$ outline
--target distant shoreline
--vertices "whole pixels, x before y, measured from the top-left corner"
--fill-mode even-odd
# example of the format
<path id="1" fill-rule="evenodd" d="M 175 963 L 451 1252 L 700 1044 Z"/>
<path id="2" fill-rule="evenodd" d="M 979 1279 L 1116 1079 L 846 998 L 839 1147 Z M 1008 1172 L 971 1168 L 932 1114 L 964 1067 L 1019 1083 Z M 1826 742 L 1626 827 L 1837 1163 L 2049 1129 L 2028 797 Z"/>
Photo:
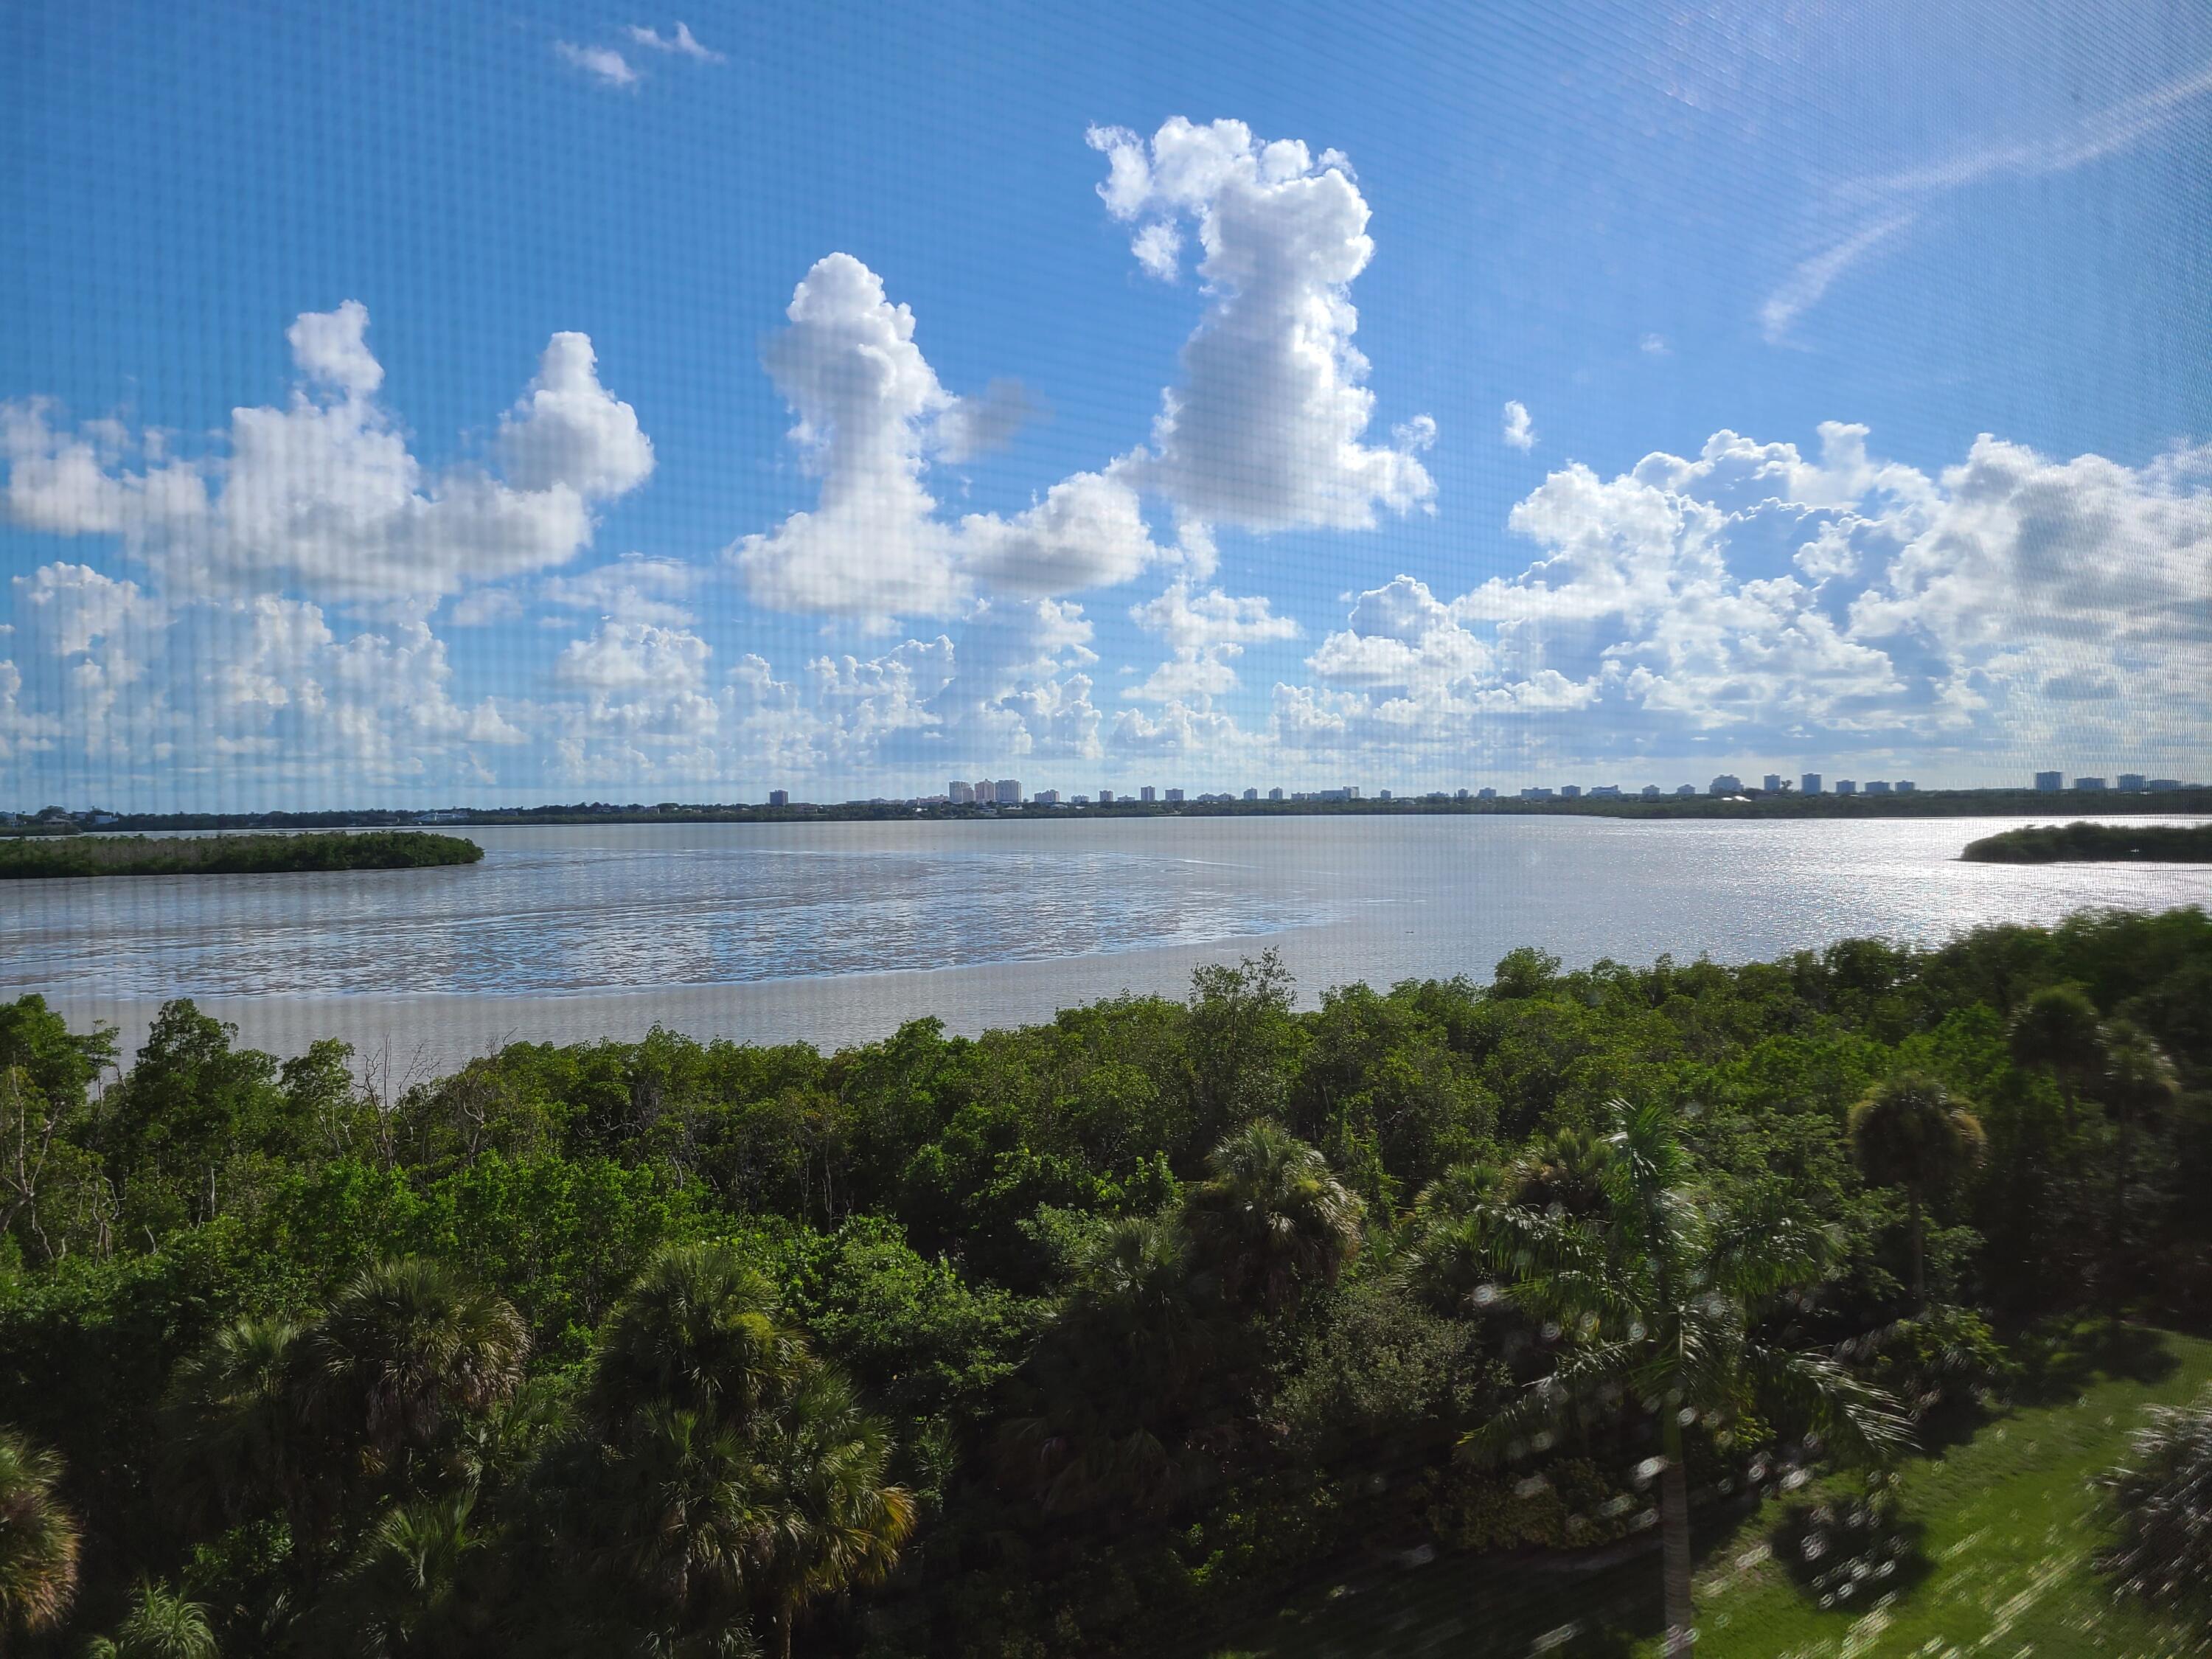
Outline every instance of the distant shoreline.
<path id="1" fill-rule="evenodd" d="M 408 830 L 374 830 L 356 834 L 256 834 L 167 839 L 76 835 L 20 838 L 0 843 L 0 879 L 88 878 L 167 875 L 215 875 L 401 869 L 471 864 L 483 860 L 483 848 L 464 838 Z"/>
<path id="2" fill-rule="evenodd" d="M 543 824 L 969 821 L 1052 822 L 1101 818 L 1253 817 L 1438 815 L 1604 817 L 1636 820 L 1779 820 L 2039 816 L 2212 815 L 2212 786 L 2155 793 L 2009 790 L 1929 790 L 1889 795 L 1662 796 L 1539 800 L 1416 797 L 1349 800 L 1129 802 L 994 808 L 869 801 L 807 805 L 555 804 L 527 808 L 453 809 L 438 813 L 386 808 L 240 814 L 120 814 L 72 826 L 108 832 L 241 831 Z M 38 839 L 58 832 L 25 823 L 16 827 L 18 839 Z"/>

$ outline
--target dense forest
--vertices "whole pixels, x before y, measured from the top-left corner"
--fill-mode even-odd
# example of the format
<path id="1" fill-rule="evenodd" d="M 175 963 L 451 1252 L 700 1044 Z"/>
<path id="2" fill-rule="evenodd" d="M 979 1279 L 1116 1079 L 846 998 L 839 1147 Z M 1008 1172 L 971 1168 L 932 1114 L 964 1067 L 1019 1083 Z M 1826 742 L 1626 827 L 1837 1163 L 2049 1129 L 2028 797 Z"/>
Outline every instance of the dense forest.
<path id="1" fill-rule="evenodd" d="M 483 860 L 483 848 L 465 838 L 409 830 L 370 830 L 348 833 L 230 835 L 151 838 L 137 836 L 52 836 L 0 840 L 0 878 L 196 874 L 227 874 L 398 869 L 475 863 Z"/>
<path id="2" fill-rule="evenodd" d="M 2212 1286 L 2212 919 L 2195 909 L 1980 930 L 1928 951 L 1862 939 L 1741 968 L 1672 960 L 1570 971 L 1534 949 L 1508 954 L 1491 979 L 1331 989 L 1308 1012 L 1272 957 L 1199 970 L 1184 1000 L 1123 997 L 970 1041 L 924 1021 L 840 1053 L 686 1040 L 509 1048 L 437 1079 L 383 1089 L 335 1042 L 279 1062 L 179 1001 L 130 1057 L 27 996 L 0 1012 L 0 1640 L 15 1652 L 251 1656 L 856 1654 L 981 1659 L 1193 1651 L 1328 1563 L 1394 1551 L 1482 1557 L 1659 1537 L 1669 1620 L 1687 1623 L 1690 1516 L 1822 1466 L 1877 1467 L 1998 1383 L 2038 1325 L 2065 1315 L 2203 1325 Z"/>

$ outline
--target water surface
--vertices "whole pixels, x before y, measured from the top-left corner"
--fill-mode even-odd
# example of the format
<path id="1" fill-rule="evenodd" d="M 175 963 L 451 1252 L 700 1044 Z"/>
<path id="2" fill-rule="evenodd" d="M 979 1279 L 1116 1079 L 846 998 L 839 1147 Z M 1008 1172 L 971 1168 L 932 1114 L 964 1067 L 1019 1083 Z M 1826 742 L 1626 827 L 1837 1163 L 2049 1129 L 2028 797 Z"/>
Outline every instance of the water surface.
<path id="1" fill-rule="evenodd" d="M 1194 965 L 1278 947 L 1310 999 L 1331 984 L 1463 974 L 1483 979 L 1505 950 L 1534 943 L 1577 965 L 1604 957 L 1640 963 L 1662 952 L 1746 961 L 1863 933 L 1923 944 L 1987 921 L 2049 921 L 2080 907 L 2212 903 L 2212 866 L 1961 864 L 1966 842 L 2029 820 L 1632 821 L 1591 817 L 1378 817 L 471 828 L 488 854 L 481 865 L 425 870 L 29 882 L 0 884 L 0 991 L 40 991 L 77 1018 L 110 1019 L 134 1042 L 161 1000 L 188 994 L 239 1024 L 246 1040 L 286 1053 L 333 1034 L 409 1067 L 440 1067 L 506 1040 L 636 1036 L 657 1022 L 699 1035 L 841 1042 L 874 1036 L 923 1013 L 963 1031 L 1048 1017 L 1055 1008 L 1124 989 L 1181 994 Z"/>

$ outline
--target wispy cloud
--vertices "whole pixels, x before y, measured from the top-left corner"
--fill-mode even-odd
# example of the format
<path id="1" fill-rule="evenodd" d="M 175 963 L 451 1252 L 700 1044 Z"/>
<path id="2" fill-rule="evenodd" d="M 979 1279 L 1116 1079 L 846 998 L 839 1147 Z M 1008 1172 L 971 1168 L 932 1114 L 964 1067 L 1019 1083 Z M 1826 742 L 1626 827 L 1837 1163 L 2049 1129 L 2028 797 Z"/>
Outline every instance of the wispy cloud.
<path id="1" fill-rule="evenodd" d="M 2039 138 L 1982 144 L 1923 166 L 1848 181 L 1832 192 L 1836 204 L 1857 221 L 1851 229 L 1823 251 L 1800 263 L 1760 306 L 1762 330 L 1769 343 L 1782 343 L 1792 322 L 1819 301 L 1844 270 L 1910 226 L 1918 204 L 1991 179 L 2043 177 L 2062 173 L 2118 153 L 2161 131 L 2212 90 L 2212 65 L 2083 118 L 2059 132 Z"/>
<path id="2" fill-rule="evenodd" d="M 678 21 L 672 34 L 664 35 L 653 27 L 635 24 L 628 26 L 626 32 L 630 39 L 638 45 L 653 51 L 688 57 L 701 62 L 719 63 L 726 61 L 725 53 L 707 47 L 694 36 L 685 22 Z"/>
<path id="3" fill-rule="evenodd" d="M 1761 306 L 1760 317 L 1764 337 L 1771 344 L 1784 340 L 1795 319 L 1819 301 L 1844 269 L 1911 225 L 1916 215 L 1902 210 L 1863 226 L 1842 241 L 1798 264 Z"/>
<path id="4" fill-rule="evenodd" d="M 2062 133 L 2046 138 L 1982 146 L 1928 166 L 1861 180 L 1844 187 L 1844 192 L 1871 200 L 1888 200 L 1900 195 L 1944 191 L 1996 176 L 2037 177 L 2069 170 L 2123 149 L 2171 124 L 2197 100 L 2212 91 L 2212 65 L 2082 118 Z"/>
<path id="5" fill-rule="evenodd" d="M 619 52 L 609 47 L 577 45 L 566 40 L 556 40 L 552 46 L 556 55 L 605 86 L 626 89 L 635 88 L 641 78 L 639 73 Z"/>

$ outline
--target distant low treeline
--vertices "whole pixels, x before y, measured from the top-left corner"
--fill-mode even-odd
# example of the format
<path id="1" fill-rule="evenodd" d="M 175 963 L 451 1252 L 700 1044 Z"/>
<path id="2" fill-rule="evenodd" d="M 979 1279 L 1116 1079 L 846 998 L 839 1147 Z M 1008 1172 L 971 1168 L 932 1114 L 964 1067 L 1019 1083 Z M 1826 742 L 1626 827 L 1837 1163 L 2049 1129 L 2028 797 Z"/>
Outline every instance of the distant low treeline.
<path id="1" fill-rule="evenodd" d="M 1072 822 L 1102 817 L 1140 818 L 1411 816 L 1596 817 L 1633 819 L 1846 819 L 2023 816 L 2034 811 L 2092 811 L 2100 814 L 2212 814 L 2212 787 L 2193 785 L 2156 793 L 2070 792 L 2060 797 L 2029 789 L 1925 789 L 1881 795 L 1751 791 L 1739 794 L 1593 796 L 1540 799 L 1436 793 L 1348 800 L 1205 799 L 1151 802 L 1136 799 L 1004 808 L 890 799 L 785 805 L 580 802 L 442 809 L 435 821 L 489 825 L 954 821 Z M 152 833 L 386 827 L 422 821 L 420 812 L 389 807 L 303 812 L 123 814 L 85 819 L 79 826 Z M 20 826 L 20 833 L 67 835 L 73 826 L 44 815 Z"/>
<path id="2" fill-rule="evenodd" d="M 2212 823 L 2185 826 L 2124 825 L 2076 822 L 2021 828 L 1982 838 L 1969 844 L 1961 855 L 1965 860 L 2005 863 L 2044 863 L 2068 860 L 2212 863 Z"/>
<path id="3" fill-rule="evenodd" d="M 483 848 L 464 838 L 422 832 L 390 830 L 355 833 L 225 836 L 196 837 L 76 836 L 0 842 L 0 879 L 134 875 L 224 874 L 405 868 L 474 863 L 483 859 Z"/>

